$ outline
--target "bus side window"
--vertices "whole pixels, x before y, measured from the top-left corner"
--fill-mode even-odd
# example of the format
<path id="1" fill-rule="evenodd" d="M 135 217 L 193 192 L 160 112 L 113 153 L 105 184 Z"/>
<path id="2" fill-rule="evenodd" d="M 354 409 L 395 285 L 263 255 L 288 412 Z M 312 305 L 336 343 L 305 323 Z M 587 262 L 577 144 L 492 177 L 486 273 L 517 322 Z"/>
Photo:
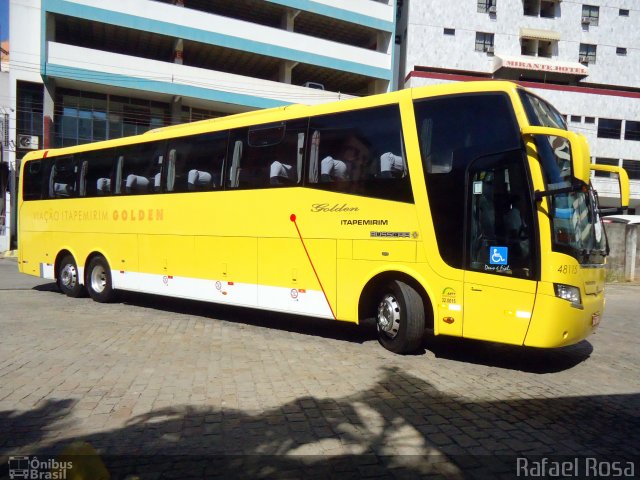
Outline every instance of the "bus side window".
<path id="1" fill-rule="evenodd" d="M 308 119 L 302 119 L 250 127 L 232 132 L 230 145 L 229 188 L 263 188 L 281 186 L 294 186 L 302 183 L 302 177 L 306 135 Z"/>
<path id="2" fill-rule="evenodd" d="M 228 132 L 216 132 L 212 133 L 195 135 L 172 140 L 169 145 L 167 163 L 165 169 L 165 191 L 170 192 L 207 191 L 221 188 L 223 168 L 227 146 Z"/>
<path id="3" fill-rule="evenodd" d="M 53 162 L 49 175 L 49 198 L 67 198 L 77 196 L 78 190 L 79 171 L 78 166 L 73 156 L 65 156 L 63 157 L 52 158 Z"/>
<path id="4" fill-rule="evenodd" d="M 43 198 L 43 194 L 42 190 L 44 175 L 48 161 L 47 159 L 40 159 L 38 160 L 33 160 L 27 163 L 24 169 L 23 178 L 23 200 L 39 200 Z"/>
<path id="5" fill-rule="evenodd" d="M 78 161 L 82 166 L 84 173 L 83 178 L 81 172 L 81 178 L 84 185 L 84 196 L 90 197 L 110 195 L 111 193 L 112 178 L 115 174 L 114 169 L 114 155 L 115 153 L 113 149 L 105 149 L 82 153 L 78 155 Z"/>
<path id="6" fill-rule="evenodd" d="M 467 206 L 465 198 L 469 195 L 465 188 L 467 166 L 479 157 L 520 148 L 522 141 L 510 99 L 505 93 L 485 93 L 435 97 L 416 100 L 414 104 L 425 180 L 439 252 L 446 263 L 455 268 L 464 268 L 465 210 Z M 492 188 L 487 182 L 486 189 Z"/>
<path id="7" fill-rule="evenodd" d="M 159 142 L 132 145 L 119 149 L 119 153 L 123 158 L 122 168 L 121 191 L 127 194 L 137 194 L 156 193 L 161 191 L 161 171 L 164 158 L 164 143 Z"/>
<path id="8" fill-rule="evenodd" d="M 310 121 L 311 142 L 308 148 L 307 185 L 317 188 L 398 201 L 412 202 L 413 198 L 404 148 L 399 110 L 397 105 L 386 106 L 313 117 Z"/>

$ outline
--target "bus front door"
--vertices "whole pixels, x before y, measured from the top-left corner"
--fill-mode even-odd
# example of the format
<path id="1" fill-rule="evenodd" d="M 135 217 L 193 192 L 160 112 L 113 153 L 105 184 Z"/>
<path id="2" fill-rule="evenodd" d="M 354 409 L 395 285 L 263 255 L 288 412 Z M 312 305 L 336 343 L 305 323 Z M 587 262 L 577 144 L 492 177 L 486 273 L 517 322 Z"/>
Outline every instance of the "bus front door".
<path id="1" fill-rule="evenodd" d="M 533 204 L 523 156 L 516 151 L 483 157 L 472 162 L 468 170 L 467 185 L 467 239 L 466 244 L 463 331 L 463 337 L 522 345 L 532 316 L 537 285 L 535 271 L 536 245 L 534 241 Z"/>

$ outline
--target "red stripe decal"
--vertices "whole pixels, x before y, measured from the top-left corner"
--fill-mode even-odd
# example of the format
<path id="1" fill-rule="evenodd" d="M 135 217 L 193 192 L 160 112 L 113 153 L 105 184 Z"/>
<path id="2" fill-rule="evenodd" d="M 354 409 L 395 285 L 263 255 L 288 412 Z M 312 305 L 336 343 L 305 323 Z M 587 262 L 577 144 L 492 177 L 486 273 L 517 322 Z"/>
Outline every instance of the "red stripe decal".
<path id="1" fill-rule="evenodd" d="M 330 303 L 325 290 L 320 279 L 312 260 L 309 253 L 296 221 L 296 215 L 291 213 L 290 218 L 291 222 L 293 222 L 305 252 L 318 282 L 329 307 L 333 318 L 337 320 L 337 318 Z"/>

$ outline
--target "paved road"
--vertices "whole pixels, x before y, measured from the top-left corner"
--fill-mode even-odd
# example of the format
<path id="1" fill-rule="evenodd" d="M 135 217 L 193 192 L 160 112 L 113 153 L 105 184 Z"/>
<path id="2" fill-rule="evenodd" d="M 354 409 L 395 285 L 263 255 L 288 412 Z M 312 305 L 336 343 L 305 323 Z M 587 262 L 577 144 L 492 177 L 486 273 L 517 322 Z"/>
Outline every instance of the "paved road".
<path id="1" fill-rule="evenodd" d="M 86 298 L 70 299 L 56 292 L 52 283 L 16 274 L 16 261 L 0 259 L 0 453 L 5 475 L 7 455 L 57 454 L 78 439 L 97 449 L 114 479 L 135 472 L 142 478 L 192 478 L 244 476 L 248 478 L 414 477 L 418 474 L 455 478 L 514 478 L 517 474 L 517 457 L 592 456 L 601 461 L 616 459 L 635 460 L 635 475 L 639 475 L 640 433 L 640 351 L 638 347 L 640 286 L 622 285 L 608 286 L 606 314 L 598 333 L 578 345 L 553 351 L 530 350 L 488 343 L 442 338 L 425 338 L 425 351 L 413 356 L 397 356 L 383 349 L 369 330 L 346 324 L 132 294 L 124 295 L 119 303 L 103 305 Z M 584 457 L 578 467 L 585 474 Z"/>

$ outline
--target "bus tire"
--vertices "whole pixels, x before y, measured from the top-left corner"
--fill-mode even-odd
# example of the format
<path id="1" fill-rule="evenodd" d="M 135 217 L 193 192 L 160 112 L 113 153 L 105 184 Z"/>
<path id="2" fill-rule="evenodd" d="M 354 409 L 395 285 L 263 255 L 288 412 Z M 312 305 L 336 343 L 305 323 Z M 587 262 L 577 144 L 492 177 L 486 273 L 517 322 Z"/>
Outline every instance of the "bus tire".
<path id="1" fill-rule="evenodd" d="M 387 349 L 398 354 L 412 353 L 420 347 L 425 328 L 425 312 L 423 300 L 418 292 L 408 284 L 398 280 L 393 280 L 380 290 L 376 320 L 379 342 Z"/>
<path id="2" fill-rule="evenodd" d="M 77 265 L 72 255 L 70 254 L 65 254 L 60 261 L 58 265 L 56 282 L 60 291 L 69 297 L 73 298 L 77 298 L 83 295 L 84 291 L 84 286 L 80 283 Z"/>
<path id="3" fill-rule="evenodd" d="M 87 290 L 91 298 L 96 302 L 105 303 L 111 302 L 115 297 L 115 292 L 113 288 L 111 272 L 109 265 L 105 258 L 101 256 L 97 256 L 91 259 L 86 270 L 86 282 Z"/>

